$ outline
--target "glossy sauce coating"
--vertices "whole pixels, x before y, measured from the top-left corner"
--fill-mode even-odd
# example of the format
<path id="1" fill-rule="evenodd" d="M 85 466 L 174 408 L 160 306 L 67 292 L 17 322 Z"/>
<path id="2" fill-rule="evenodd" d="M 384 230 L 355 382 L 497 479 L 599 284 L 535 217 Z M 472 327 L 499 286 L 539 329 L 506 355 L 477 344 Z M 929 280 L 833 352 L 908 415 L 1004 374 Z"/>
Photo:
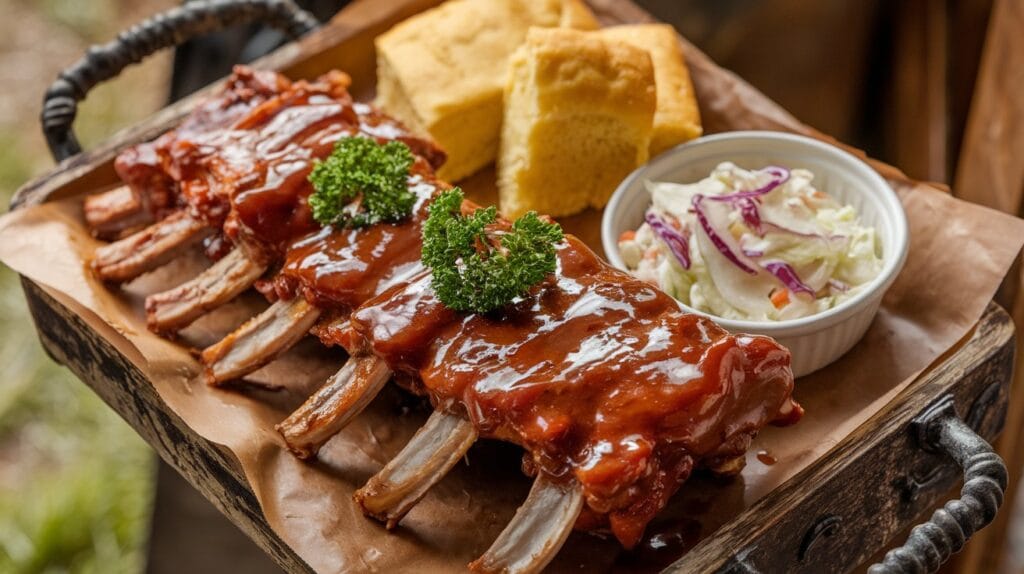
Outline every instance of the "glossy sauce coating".
<path id="1" fill-rule="evenodd" d="M 584 488 L 588 510 L 578 525 L 588 529 L 608 527 L 627 548 L 637 543 L 646 524 L 662 507 L 697 465 L 712 466 L 743 453 L 755 432 L 769 422 L 795 422 L 801 411 L 790 399 L 793 384 L 789 352 L 768 338 L 730 335 L 709 320 L 681 312 L 672 298 L 649 285 L 611 268 L 571 235 L 558 252 L 559 267 L 554 277 L 500 314 L 456 314 L 435 300 L 426 275 L 408 285 L 396 287 L 364 305 L 351 316 L 356 340 L 407 376 L 415 378 L 439 407 L 464 411 L 483 435 L 514 442 L 527 448 L 531 465 L 554 477 L 575 477 Z"/>
<path id="2" fill-rule="evenodd" d="M 274 72 L 258 71 L 239 65 L 218 94 L 203 101 L 187 116 L 177 128 L 152 141 L 133 146 L 120 153 L 115 160 L 115 170 L 120 178 L 131 187 L 142 200 L 144 205 L 158 218 L 163 217 L 165 210 L 180 206 L 175 176 L 174 161 L 171 152 L 177 141 L 188 141 L 203 134 L 227 128 L 246 115 L 254 108 L 285 89 L 287 80 Z"/>
<path id="3" fill-rule="evenodd" d="M 526 447 L 528 470 L 578 480 L 584 487 L 588 507 L 577 526 L 586 529 L 610 529 L 627 548 L 636 543 L 645 526 L 696 467 L 717 465 L 745 451 L 753 434 L 768 422 L 795 422 L 802 411 L 790 398 L 792 383 L 788 351 L 765 338 L 730 336 L 708 320 L 682 313 L 669 296 L 606 265 L 572 236 L 559 250 L 559 271 L 521 301 L 496 314 L 459 315 L 438 303 L 429 287 L 429 275 L 419 262 L 422 224 L 430 197 L 447 186 L 432 177 L 444 155 L 430 142 L 413 138 L 396 122 L 347 96 L 347 76 L 333 73 L 315 82 L 290 82 L 277 75 L 244 78 L 244 69 L 227 91 L 258 82 L 249 97 L 202 112 L 232 128 L 206 131 L 181 128 L 158 147 L 160 170 L 181 191 L 190 209 L 268 258 L 281 258 L 282 266 L 272 285 L 278 297 L 304 296 L 336 320 L 362 304 L 352 318 L 353 329 L 320 328 L 325 343 L 338 342 L 355 352 L 370 349 L 441 407 L 465 413 L 485 436 L 511 441 Z M 306 179 L 314 160 L 327 156 L 337 139 L 355 134 L 405 141 L 420 157 L 409 180 L 418 200 L 411 220 L 356 230 L 321 229 L 312 219 L 306 200 L 312 190 Z M 146 173 L 144 153 L 118 158 L 125 169 Z"/>
<path id="4" fill-rule="evenodd" d="M 425 270 L 420 261 L 422 226 L 427 216 L 427 206 L 435 194 L 448 186 L 434 179 L 428 166 L 421 163 L 414 168 L 409 180 L 409 188 L 417 197 L 411 217 L 399 223 L 383 223 L 359 229 L 337 229 L 327 226 L 293 243 L 287 251 L 283 268 L 275 279 L 275 288 L 279 296 L 289 297 L 298 292 L 320 308 L 350 311 L 374 296 L 397 284 L 402 284 Z"/>
<path id="5" fill-rule="evenodd" d="M 182 203 L 213 227 L 222 227 L 231 241 L 247 243 L 253 256 L 279 257 L 291 242 L 319 228 L 306 202 L 313 189 L 307 178 L 315 161 L 327 157 L 339 139 L 359 134 L 382 141 L 402 140 L 430 166 L 441 165 L 445 155 L 431 142 L 411 135 L 402 125 L 364 104 L 355 104 L 348 92 L 349 76 L 333 71 L 313 82 L 301 81 L 293 82 L 273 72 L 256 72 L 239 66 L 220 96 L 201 105 L 180 128 L 150 143 L 126 151 L 118 159 L 119 173 L 139 181 L 161 179 L 160 187 L 176 186 Z"/>

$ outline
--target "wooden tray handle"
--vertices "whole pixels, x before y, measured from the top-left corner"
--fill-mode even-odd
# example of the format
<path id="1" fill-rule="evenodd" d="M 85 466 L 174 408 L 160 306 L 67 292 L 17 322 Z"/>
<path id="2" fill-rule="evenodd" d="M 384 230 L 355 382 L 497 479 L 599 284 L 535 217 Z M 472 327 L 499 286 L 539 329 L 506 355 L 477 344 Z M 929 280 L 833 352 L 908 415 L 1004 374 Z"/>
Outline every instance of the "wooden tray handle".
<path id="1" fill-rule="evenodd" d="M 943 507 L 935 511 L 928 521 L 913 528 L 905 544 L 887 553 L 882 562 L 869 567 L 868 574 L 932 573 L 936 571 L 954 553 L 959 551 L 973 534 L 990 523 L 994 518 L 1003 500 L 1008 478 L 1005 464 L 988 442 L 973 431 L 956 413 L 952 396 L 947 394 L 913 421 L 912 426 L 921 447 L 929 451 L 948 455 L 964 470 L 965 482 L 961 490 L 961 498 L 947 502 Z"/>
<path id="2" fill-rule="evenodd" d="M 58 162 L 81 152 L 81 148 L 71 126 L 77 114 L 77 104 L 98 84 L 115 77 L 125 68 L 164 48 L 173 47 L 191 38 L 246 22 L 261 21 L 282 31 L 295 40 L 319 26 L 319 22 L 311 14 L 300 8 L 291 0 L 196 0 L 157 15 L 120 33 L 116 39 L 106 44 L 91 47 L 83 57 L 61 73 L 45 94 L 41 119 L 43 130 L 52 155 Z"/>

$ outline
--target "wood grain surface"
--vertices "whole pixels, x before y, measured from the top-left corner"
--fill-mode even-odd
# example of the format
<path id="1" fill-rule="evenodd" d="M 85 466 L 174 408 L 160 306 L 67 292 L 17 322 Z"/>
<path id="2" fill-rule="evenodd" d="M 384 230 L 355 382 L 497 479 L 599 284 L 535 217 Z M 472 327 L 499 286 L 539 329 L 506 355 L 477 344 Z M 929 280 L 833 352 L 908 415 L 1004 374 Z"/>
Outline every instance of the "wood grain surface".
<path id="1" fill-rule="evenodd" d="M 1003 423 L 1013 356 L 1013 326 L 1005 312 L 993 304 L 973 333 L 873 418 L 819 460 L 698 545 L 668 570 L 682 572 L 749 572 L 842 572 L 891 544 L 891 538 L 935 504 L 960 478 L 950 462 L 919 450 L 907 429 L 912 418 L 948 392 L 955 396 L 959 412 L 987 439 L 995 438 Z M 269 527 L 232 454 L 199 436 L 168 409 L 142 374 L 106 340 L 104 333 L 92 330 L 71 309 L 32 282 L 24 280 L 25 292 L 43 344 L 54 359 L 70 368 L 124 418 L 178 471 L 288 572 L 306 572 L 311 570 Z M 258 65 L 280 69 L 295 77 L 309 76 L 334 67 L 350 70 L 355 77 L 373 72 L 372 38 L 396 21 L 439 0 L 408 0 L 401 2 L 357 2 L 335 19 L 334 24 L 261 60 Z M 111 161 L 120 149 L 168 130 L 196 103 L 192 97 L 123 132 L 105 144 L 63 163 L 60 168 L 25 186 L 14 199 L 17 207 L 107 187 L 115 182 Z M 650 18 L 640 9 L 625 0 L 600 0 L 593 3 L 605 21 L 631 22 Z M 355 94 L 362 95 L 373 87 L 355 85 Z"/>
<path id="2" fill-rule="evenodd" d="M 1006 312 L 992 304 L 970 338 L 865 425 L 792 480 L 751 507 L 670 567 L 669 571 L 684 572 L 728 571 L 741 562 L 765 572 L 843 572 L 889 544 L 890 539 L 938 501 L 960 477 L 948 461 L 919 450 L 908 431 L 909 422 L 928 405 L 949 392 L 956 397 L 959 413 L 972 421 L 975 429 L 990 440 L 998 434 L 1004 419 L 1013 355 L 1013 327 Z M 288 572 L 311 571 L 268 526 L 231 453 L 199 436 L 168 409 L 139 370 L 99 333 L 89 328 L 76 314 L 32 282 L 24 281 L 26 296 L 45 348 L 55 360 L 71 369 L 145 438 L 168 464 L 174 467 Z"/>

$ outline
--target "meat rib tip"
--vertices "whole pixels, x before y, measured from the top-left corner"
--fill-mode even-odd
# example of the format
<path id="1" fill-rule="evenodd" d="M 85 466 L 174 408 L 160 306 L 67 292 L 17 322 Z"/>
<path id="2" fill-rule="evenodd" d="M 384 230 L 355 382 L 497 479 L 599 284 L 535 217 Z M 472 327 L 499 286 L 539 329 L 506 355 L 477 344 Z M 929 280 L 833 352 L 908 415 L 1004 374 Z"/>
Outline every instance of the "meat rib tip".
<path id="1" fill-rule="evenodd" d="M 407 445 L 353 496 L 363 512 L 393 528 L 452 469 L 479 437 L 523 445 L 536 475 L 530 494 L 487 552 L 469 566 L 476 572 L 538 573 L 553 559 L 573 528 L 612 533 L 627 549 L 638 542 L 647 523 L 697 466 L 725 474 L 740 472 L 751 439 L 764 424 L 796 422 L 803 411 L 791 398 L 793 381 L 787 351 L 768 338 L 730 335 L 709 320 L 682 313 L 669 296 L 609 266 L 571 234 L 558 246 L 559 269 L 523 297 L 534 304 L 509 306 L 498 313 L 456 313 L 436 299 L 428 271 L 419 260 L 423 226 L 432 199 L 450 187 L 433 175 L 445 156 L 432 141 L 411 135 L 401 124 L 368 105 L 352 102 L 346 75 L 334 71 L 313 82 L 292 82 L 277 74 L 240 67 L 220 94 L 201 104 L 176 130 L 121 153 L 114 166 L 127 185 L 86 199 L 86 222 L 97 237 L 116 237 L 142 224 L 149 227 L 96 249 L 91 265 L 98 278 L 113 284 L 129 281 L 166 263 L 203 240 L 214 263 L 195 278 L 146 299 L 147 324 L 155 333 L 172 334 L 257 285 L 274 303 L 200 354 L 206 381 L 215 387 L 244 377 L 276 359 L 311 332 L 326 344 L 343 346 L 351 358 L 300 407 L 275 427 L 296 457 L 308 459 L 366 408 L 392 376 L 415 393 L 429 396 L 436 409 Z M 399 222 L 346 230 L 312 220 L 308 172 L 341 138 L 359 136 L 405 142 L 416 155 L 407 184 L 418 200 L 411 216 Z M 467 201 L 461 206 L 466 214 L 479 207 Z"/>
<path id="2" fill-rule="evenodd" d="M 84 217 L 89 228 L 96 237 L 111 239 L 116 239 L 130 229 L 151 224 L 154 220 L 152 213 L 146 209 L 143 199 L 138 196 L 130 186 L 125 185 L 108 191 L 87 197 L 83 205 Z"/>
<path id="3" fill-rule="evenodd" d="M 242 248 L 236 248 L 192 280 L 170 290 L 149 296 L 146 301 L 147 322 L 150 329 L 159 333 L 172 333 L 187 326 L 200 317 L 229 302 L 252 286 L 255 281 L 266 271 L 266 267 L 251 260 Z"/>
<path id="4" fill-rule="evenodd" d="M 301 459 L 312 458 L 323 444 L 340 431 L 374 399 L 391 376 L 391 371 L 384 362 L 372 355 L 352 356 L 339 371 L 333 376 L 300 407 L 276 427 L 290 450 Z"/>
<path id="5" fill-rule="evenodd" d="M 186 252 L 188 248 L 210 235 L 213 231 L 201 221 L 182 210 L 146 228 L 121 240 L 96 248 L 92 262 L 92 268 L 99 278 L 110 283 L 120 283 L 127 282 L 149 271 L 154 270 Z"/>
<path id="6" fill-rule="evenodd" d="M 269 363 L 290 348 L 305 336 L 320 315 L 320 311 L 300 297 L 286 301 L 278 301 L 263 312 L 245 323 L 220 341 L 203 351 L 201 357 L 204 364 L 208 384 L 216 386 L 228 381 L 238 379 L 255 371 Z"/>
<path id="7" fill-rule="evenodd" d="M 472 423 L 461 416 L 438 410 L 434 412 L 404 448 L 379 472 L 354 494 L 354 499 L 362 508 L 364 513 L 385 523 L 388 529 L 393 529 L 411 508 L 458 463 L 479 436 Z"/>
<path id="8" fill-rule="evenodd" d="M 469 565 L 471 571 L 486 574 L 532 574 L 540 572 L 554 557 L 569 535 L 583 507 L 583 494 L 578 484 L 572 481 L 564 483 L 555 481 L 540 474 L 535 480 L 526 501 L 518 508 L 513 518 L 487 551 L 480 558 Z"/>

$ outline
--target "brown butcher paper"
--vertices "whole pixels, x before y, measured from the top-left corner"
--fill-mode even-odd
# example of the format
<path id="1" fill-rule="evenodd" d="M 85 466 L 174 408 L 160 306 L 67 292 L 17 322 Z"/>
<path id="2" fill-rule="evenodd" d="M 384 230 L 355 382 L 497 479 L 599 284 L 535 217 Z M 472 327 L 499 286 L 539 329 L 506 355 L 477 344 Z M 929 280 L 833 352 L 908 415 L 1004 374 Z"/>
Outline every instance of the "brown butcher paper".
<path id="1" fill-rule="evenodd" d="M 176 343 L 147 332 L 142 307 L 144 296 L 183 282 L 201 269 L 205 261 L 198 254 L 173 263 L 118 290 L 105 287 L 88 274 L 86 264 L 97 244 L 83 225 L 80 196 L 19 210 L 0 219 L 0 261 L 47 289 L 104 334 L 147 375 L 165 404 L 201 436 L 228 447 L 236 456 L 273 529 L 316 571 L 457 572 L 486 549 L 526 496 L 530 484 L 520 471 L 520 450 L 513 446 L 484 440 L 390 533 L 362 515 L 351 500 L 352 493 L 404 445 L 430 412 L 423 403 L 390 386 L 356 421 L 326 445 L 316 463 L 302 463 L 289 454 L 273 427 L 345 361 L 344 353 L 308 340 L 251 378 L 270 388 L 243 392 L 213 389 L 195 378 L 200 369 L 189 350 L 212 342 L 267 304 L 250 294 L 190 327 Z M 863 340 L 840 361 L 797 382 L 796 396 L 808 413 L 798 426 L 766 429 L 755 441 L 741 476 L 727 484 L 696 476 L 649 527 L 645 542 L 628 554 L 613 541 L 575 532 L 550 568 L 555 572 L 656 570 L 823 455 L 884 406 L 933 361 L 967 335 L 982 314 L 1024 243 L 1024 221 L 958 200 L 936 186 L 910 181 L 895 168 L 871 162 L 898 192 L 909 218 L 911 242 L 906 266 L 886 296 L 877 318 Z M 707 133 L 741 129 L 775 129 L 820 137 L 761 94 L 684 42 Z M 597 211 L 564 219 L 565 227 L 599 250 Z M 485 171 L 464 184 L 471 196 L 491 204 L 495 199 L 493 171 Z M 608 1 L 593 3 L 606 22 L 645 17 L 633 8 Z M 373 78 L 355 77 L 356 88 L 371 91 Z"/>

